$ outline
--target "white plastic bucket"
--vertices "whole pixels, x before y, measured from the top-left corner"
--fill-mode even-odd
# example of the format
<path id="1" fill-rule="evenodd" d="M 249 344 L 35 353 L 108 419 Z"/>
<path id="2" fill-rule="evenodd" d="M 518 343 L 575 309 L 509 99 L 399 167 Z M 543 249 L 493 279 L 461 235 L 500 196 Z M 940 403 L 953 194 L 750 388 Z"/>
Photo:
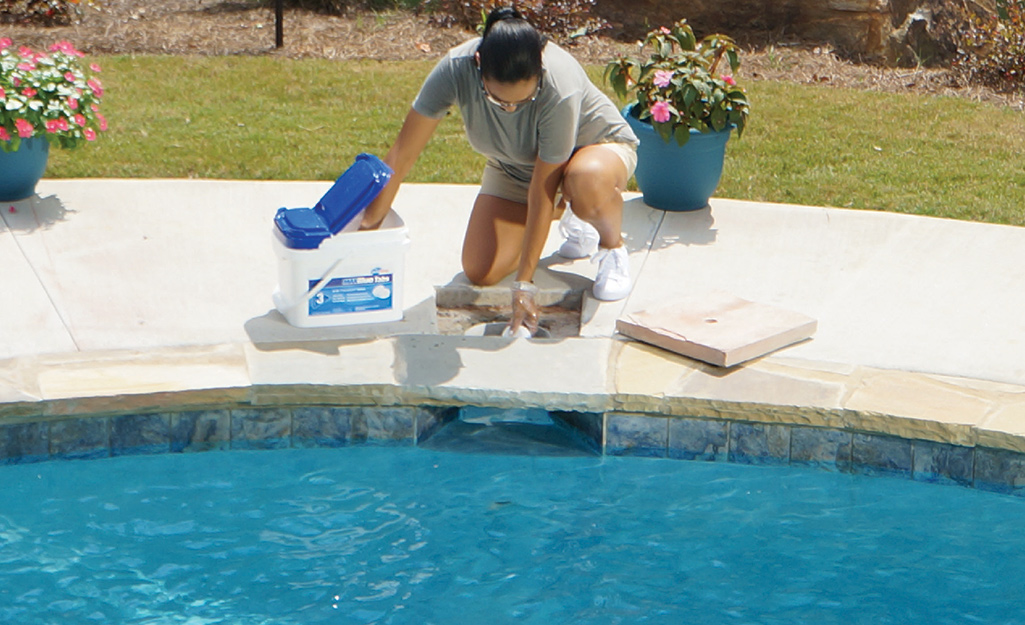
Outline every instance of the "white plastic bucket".
<path id="1" fill-rule="evenodd" d="M 403 302 L 405 254 L 409 244 L 408 229 L 396 213 L 391 210 L 378 230 L 341 232 L 323 241 L 317 249 L 294 249 L 286 247 L 277 235 L 272 237 L 278 263 L 279 283 L 273 297 L 275 306 L 292 326 L 306 328 L 397 321 L 403 319 Z"/>

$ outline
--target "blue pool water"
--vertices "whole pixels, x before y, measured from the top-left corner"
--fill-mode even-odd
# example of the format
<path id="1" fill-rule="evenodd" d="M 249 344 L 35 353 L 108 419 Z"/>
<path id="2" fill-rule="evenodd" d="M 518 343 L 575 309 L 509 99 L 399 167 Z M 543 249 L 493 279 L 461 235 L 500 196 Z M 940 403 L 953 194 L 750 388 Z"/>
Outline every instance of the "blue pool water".
<path id="1" fill-rule="evenodd" d="M 1025 623 L 1025 500 L 959 488 L 805 470 L 648 459 L 460 454 L 414 448 L 352 447 L 348 448 L 169 455 L 13 466 L 0 469 L 0 624 L 99 623 L 284 625 L 324 623 L 459 624 L 537 623 L 863 624 Z"/>

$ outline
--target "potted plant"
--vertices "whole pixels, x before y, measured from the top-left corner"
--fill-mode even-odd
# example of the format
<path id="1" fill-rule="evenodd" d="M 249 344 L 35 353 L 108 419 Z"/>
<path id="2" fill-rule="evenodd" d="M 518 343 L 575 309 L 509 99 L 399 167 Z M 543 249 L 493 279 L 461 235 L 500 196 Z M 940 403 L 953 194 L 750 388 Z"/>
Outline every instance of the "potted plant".
<path id="1" fill-rule="evenodd" d="M 107 130 L 107 122 L 98 109 L 104 88 L 95 75 L 101 68 L 95 64 L 85 67 L 82 54 L 69 42 L 63 41 L 55 44 L 45 53 L 26 47 L 15 48 L 9 38 L 0 38 L 0 172 L 0 201 L 11 201 L 31 196 L 45 169 L 50 144 L 70 150 L 95 140 L 99 132 Z"/>
<path id="2" fill-rule="evenodd" d="M 640 45 L 642 50 L 652 48 L 646 61 L 621 56 L 609 63 L 605 71 L 605 79 L 621 99 L 634 92 L 637 98 L 623 109 L 623 114 L 641 141 L 636 179 L 647 205 L 666 210 L 695 210 L 706 206 L 720 179 L 726 144 L 733 128 L 742 135 L 749 112 L 749 103 L 745 90 L 739 86 L 735 75 L 739 67 L 739 49 L 733 39 L 721 34 L 712 34 L 698 41 L 686 20 L 680 20 L 670 28 L 660 27 L 651 31 Z"/>

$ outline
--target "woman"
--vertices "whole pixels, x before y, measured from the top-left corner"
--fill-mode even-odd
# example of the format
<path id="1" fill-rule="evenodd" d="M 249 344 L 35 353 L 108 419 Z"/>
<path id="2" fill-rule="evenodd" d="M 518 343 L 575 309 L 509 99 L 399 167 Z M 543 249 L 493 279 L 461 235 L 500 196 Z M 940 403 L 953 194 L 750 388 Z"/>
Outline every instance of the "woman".
<path id="1" fill-rule="evenodd" d="M 545 40 L 515 9 L 501 8 L 490 12 L 482 36 L 451 49 L 426 79 L 407 116 L 398 137 L 384 160 L 395 170 L 391 181 L 365 212 L 361 226 L 366 229 L 380 226 L 402 182 L 450 106 L 459 105 L 470 145 L 488 159 L 463 243 L 462 264 L 468 280 L 479 285 L 493 285 L 515 270 L 512 320 L 509 330 L 515 332 L 522 325 L 532 334 L 538 325 L 532 280 L 555 212 L 558 193 L 570 206 L 559 225 L 567 239 L 558 252 L 573 259 L 598 254 L 599 267 L 592 293 L 601 300 L 618 300 L 628 295 L 631 286 L 627 254 L 621 236 L 623 192 L 635 166 L 637 139 L 612 102 L 591 83 L 580 64 L 561 48 Z"/>

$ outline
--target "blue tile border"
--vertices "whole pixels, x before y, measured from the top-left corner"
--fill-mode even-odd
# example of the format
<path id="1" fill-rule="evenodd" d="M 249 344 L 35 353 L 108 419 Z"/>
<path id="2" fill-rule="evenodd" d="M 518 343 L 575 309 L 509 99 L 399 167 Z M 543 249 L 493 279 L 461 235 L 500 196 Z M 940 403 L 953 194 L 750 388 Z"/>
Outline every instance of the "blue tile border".
<path id="1" fill-rule="evenodd" d="M 364 407 L 360 410 L 366 430 L 365 440 L 372 443 L 385 444 L 413 444 L 415 439 L 416 423 L 418 409 L 406 407 Z"/>
<path id="2" fill-rule="evenodd" d="M 894 477 L 944 485 L 972 487 L 995 492 L 1025 496 L 1025 453 L 908 439 L 892 436 L 799 425 L 757 423 L 709 418 L 650 415 L 631 413 L 607 413 L 606 455 L 662 456 L 658 453 L 662 421 L 668 418 L 666 458 L 705 461 L 725 461 L 747 464 L 791 465 L 883 477 Z"/>
<path id="3" fill-rule="evenodd" d="M 67 459 L 92 459 L 123 455 L 196 452 L 235 449 L 278 449 L 290 447 L 337 447 L 354 444 L 414 445 L 428 438 L 456 416 L 458 409 L 453 407 L 419 406 L 312 406 L 293 408 L 269 407 L 243 407 L 158 413 L 103 415 L 0 424 L 0 465 Z"/>
<path id="4" fill-rule="evenodd" d="M 791 464 L 800 465 L 842 472 L 850 472 L 852 468 L 852 458 L 853 436 L 851 432 L 833 429 L 822 429 L 806 427 L 791 427 Z"/>
<path id="5" fill-rule="evenodd" d="M 786 425 L 753 423 L 731 422 L 730 427 L 728 454 L 729 461 L 744 464 L 786 464 L 790 463 L 791 427 Z"/>
<path id="6" fill-rule="evenodd" d="M 365 432 L 360 433 L 356 432 L 353 426 L 353 415 L 351 409 L 318 406 L 314 407 L 297 408 L 293 412 L 292 447 L 342 447 L 357 441 L 357 437 L 365 438 Z"/>
<path id="7" fill-rule="evenodd" d="M 171 435 L 170 446 L 172 452 L 197 452 L 204 451 L 225 450 L 230 448 L 231 434 L 230 410 L 189 411 L 170 414 L 170 429 Z"/>
<path id="8" fill-rule="evenodd" d="M 664 417 L 656 417 L 636 414 L 610 413 L 605 416 L 605 453 L 612 455 L 623 456 L 666 457 L 668 444 L 668 419 Z"/>
<path id="9" fill-rule="evenodd" d="M 908 478 L 922 482 L 975 488 L 1025 497 L 1025 453 L 981 447 L 971 447 L 820 427 L 749 422 L 703 417 L 611 412 L 595 412 L 551 411 L 552 420 L 599 453 L 617 456 L 633 456 L 758 464 L 793 465 L 869 475 Z M 175 453 L 238 449 L 278 449 L 290 447 L 339 447 L 364 444 L 413 445 L 423 443 L 458 416 L 458 406 L 346 406 L 242 407 L 158 413 L 106 415 L 0 423 L 0 465 L 71 459 L 92 459 L 134 454 Z"/>
<path id="10" fill-rule="evenodd" d="M 80 417 L 76 418 L 50 422 L 49 427 L 50 456 L 55 459 L 96 459 L 110 456 L 110 419 L 106 417 Z"/>
<path id="11" fill-rule="evenodd" d="M 913 467 L 912 476 L 914 480 L 933 483 L 971 486 L 974 478 L 976 452 L 974 448 L 915 440 L 913 444 Z"/>
<path id="12" fill-rule="evenodd" d="M 669 421 L 668 428 L 668 457 L 676 459 L 710 461 L 728 461 L 729 432 L 730 425 L 727 421 L 687 418 L 674 418 Z"/>
<path id="13" fill-rule="evenodd" d="M 166 414 L 142 414 L 113 417 L 110 420 L 110 452 L 112 456 L 143 454 L 167 453 L 171 450 L 170 415 Z"/>
<path id="14" fill-rule="evenodd" d="M 912 477 L 913 466 L 912 459 L 912 440 L 882 435 L 855 433 L 853 437 L 852 458 L 852 468 L 854 472 L 867 475 L 902 477 L 907 478 Z"/>
<path id="15" fill-rule="evenodd" d="M 292 430 L 292 413 L 289 409 L 275 408 L 269 409 L 241 409 L 231 410 L 231 449 L 282 449 L 290 446 Z"/>
<path id="16" fill-rule="evenodd" d="M 1009 451 L 984 448 L 975 448 L 975 468 L 973 485 L 978 489 L 995 492 L 1025 496 L 1025 454 Z"/>
<path id="17" fill-rule="evenodd" d="M 49 422 L 31 422 L 27 423 L 11 424 L 0 426 L 0 464 L 18 464 L 43 461 L 49 459 L 50 454 L 49 431 Z"/>

